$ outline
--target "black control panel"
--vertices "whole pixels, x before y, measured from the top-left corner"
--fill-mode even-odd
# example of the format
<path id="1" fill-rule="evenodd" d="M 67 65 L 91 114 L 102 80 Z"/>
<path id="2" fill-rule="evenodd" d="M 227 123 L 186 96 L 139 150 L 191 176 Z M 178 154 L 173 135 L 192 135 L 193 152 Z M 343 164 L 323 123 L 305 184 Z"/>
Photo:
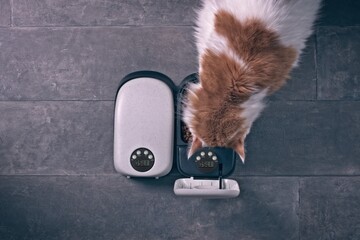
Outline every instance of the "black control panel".
<path id="1" fill-rule="evenodd" d="M 132 167 L 136 170 L 140 172 L 145 172 L 150 170 L 154 165 L 155 159 L 154 155 L 149 149 L 145 148 L 137 148 L 139 149 L 134 150 L 131 155 L 130 158 L 130 162 Z"/>
<path id="2" fill-rule="evenodd" d="M 187 156 L 187 147 L 178 147 L 178 168 L 181 173 L 186 176 L 193 177 L 219 178 L 219 174 L 224 177 L 228 176 L 234 171 L 236 162 L 236 157 L 234 152 L 232 149 L 220 147 L 207 147 L 201 148 L 194 153 L 189 159 Z"/>

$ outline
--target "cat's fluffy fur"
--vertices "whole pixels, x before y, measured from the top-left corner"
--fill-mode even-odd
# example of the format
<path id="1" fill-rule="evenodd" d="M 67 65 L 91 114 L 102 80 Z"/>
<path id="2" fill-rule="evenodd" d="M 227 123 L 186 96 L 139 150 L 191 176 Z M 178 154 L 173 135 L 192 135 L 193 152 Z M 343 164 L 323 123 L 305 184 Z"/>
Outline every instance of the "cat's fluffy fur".
<path id="1" fill-rule="evenodd" d="M 189 155 L 202 146 L 222 146 L 234 148 L 244 162 L 245 156 L 244 141 L 253 123 L 264 108 L 263 99 L 268 95 L 279 89 L 285 82 L 291 69 L 297 65 L 299 56 L 305 46 L 305 42 L 312 32 L 312 26 L 317 14 L 321 0 L 203 0 L 201 8 L 198 12 L 196 32 L 197 47 L 199 56 L 199 84 L 193 84 L 189 86 L 184 112 L 183 120 L 188 126 L 193 136 L 193 141 L 189 151 Z"/>

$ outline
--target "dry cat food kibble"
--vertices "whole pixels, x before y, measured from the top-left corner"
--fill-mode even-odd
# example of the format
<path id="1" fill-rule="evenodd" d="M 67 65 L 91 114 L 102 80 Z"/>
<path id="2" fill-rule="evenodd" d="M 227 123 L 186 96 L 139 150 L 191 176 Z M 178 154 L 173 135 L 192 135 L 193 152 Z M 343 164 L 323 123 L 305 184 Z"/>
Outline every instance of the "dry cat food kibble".
<path id="1" fill-rule="evenodd" d="M 181 130 L 183 142 L 184 141 L 188 143 L 192 141 L 192 136 L 191 132 L 190 132 L 188 127 L 183 123 L 182 124 L 182 128 Z"/>
<path id="2" fill-rule="evenodd" d="M 187 143 L 191 143 L 192 141 L 192 135 L 189 129 L 186 124 L 182 121 L 181 122 L 181 137 L 183 141 Z M 187 92 L 187 86 L 184 86 L 182 90 L 182 98 L 186 98 Z M 184 102 L 182 100 L 181 108 L 183 109 L 185 106 Z"/>

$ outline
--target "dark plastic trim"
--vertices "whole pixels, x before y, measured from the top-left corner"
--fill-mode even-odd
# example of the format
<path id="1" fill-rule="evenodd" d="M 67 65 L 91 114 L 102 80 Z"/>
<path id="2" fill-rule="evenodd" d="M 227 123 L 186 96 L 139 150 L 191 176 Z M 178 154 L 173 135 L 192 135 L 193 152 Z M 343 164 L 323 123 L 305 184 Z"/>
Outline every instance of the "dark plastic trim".
<path id="1" fill-rule="evenodd" d="M 175 103 L 175 95 L 177 88 L 176 86 L 170 78 L 164 74 L 163 74 L 159 72 L 147 70 L 141 70 L 143 71 L 138 71 L 127 74 L 126 76 L 121 79 L 116 93 L 115 100 L 116 101 L 118 93 L 120 89 L 123 85 L 129 81 L 137 78 L 146 77 L 153 78 L 157 80 L 161 81 L 167 84 L 172 91 L 174 100 Z"/>
<path id="2" fill-rule="evenodd" d="M 179 149 L 183 149 L 188 147 L 188 143 L 184 142 L 181 136 L 182 135 L 182 131 L 181 126 L 182 120 L 180 115 L 179 113 L 176 117 L 176 135 L 175 133 L 176 140 L 175 144 L 176 144 L 175 154 L 176 164 L 178 171 L 183 175 L 189 177 L 193 177 L 201 179 L 208 178 L 213 178 L 213 176 L 211 177 L 199 176 L 191 176 L 187 173 L 183 172 L 180 166 L 180 160 L 182 157 L 180 153 L 182 151 Z M 182 114 L 182 109 L 181 102 L 183 97 L 184 91 L 189 83 L 198 83 L 199 81 L 199 77 L 198 73 L 193 73 L 184 78 L 180 84 L 179 84 L 177 93 L 176 97 L 177 105 L 177 111 Z M 240 161 L 240 159 L 238 155 L 234 150 L 233 152 L 233 156 L 234 164 L 233 169 L 223 176 L 223 177 L 227 177 L 231 175 L 235 169 L 236 163 L 236 162 Z"/>
<path id="3" fill-rule="evenodd" d="M 186 146 L 189 144 L 184 141 L 183 140 L 181 136 L 182 135 L 181 131 L 182 121 L 181 117 L 182 115 L 182 104 L 181 102 L 183 97 L 184 91 L 189 83 L 197 83 L 198 81 L 198 73 L 193 73 L 184 78 L 180 84 L 179 84 L 177 93 L 176 98 L 177 104 L 176 102 L 177 107 L 177 111 L 178 113 L 176 116 L 176 122 L 177 126 L 176 133 L 176 145 L 179 146 Z"/>

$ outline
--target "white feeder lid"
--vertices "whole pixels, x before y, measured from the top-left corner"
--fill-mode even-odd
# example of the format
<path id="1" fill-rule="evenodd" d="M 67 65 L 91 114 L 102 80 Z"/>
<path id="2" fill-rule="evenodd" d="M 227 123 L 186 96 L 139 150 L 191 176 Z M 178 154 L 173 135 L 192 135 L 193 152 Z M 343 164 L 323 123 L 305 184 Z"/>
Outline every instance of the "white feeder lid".
<path id="1" fill-rule="evenodd" d="M 237 197 L 240 193 L 240 189 L 237 181 L 229 179 L 222 179 L 222 189 L 219 189 L 219 180 L 210 180 L 196 179 L 190 178 L 184 178 L 176 180 L 174 186 L 174 193 L 179 196 L 197 197 L 208 198 L 232 198 Z"/>

